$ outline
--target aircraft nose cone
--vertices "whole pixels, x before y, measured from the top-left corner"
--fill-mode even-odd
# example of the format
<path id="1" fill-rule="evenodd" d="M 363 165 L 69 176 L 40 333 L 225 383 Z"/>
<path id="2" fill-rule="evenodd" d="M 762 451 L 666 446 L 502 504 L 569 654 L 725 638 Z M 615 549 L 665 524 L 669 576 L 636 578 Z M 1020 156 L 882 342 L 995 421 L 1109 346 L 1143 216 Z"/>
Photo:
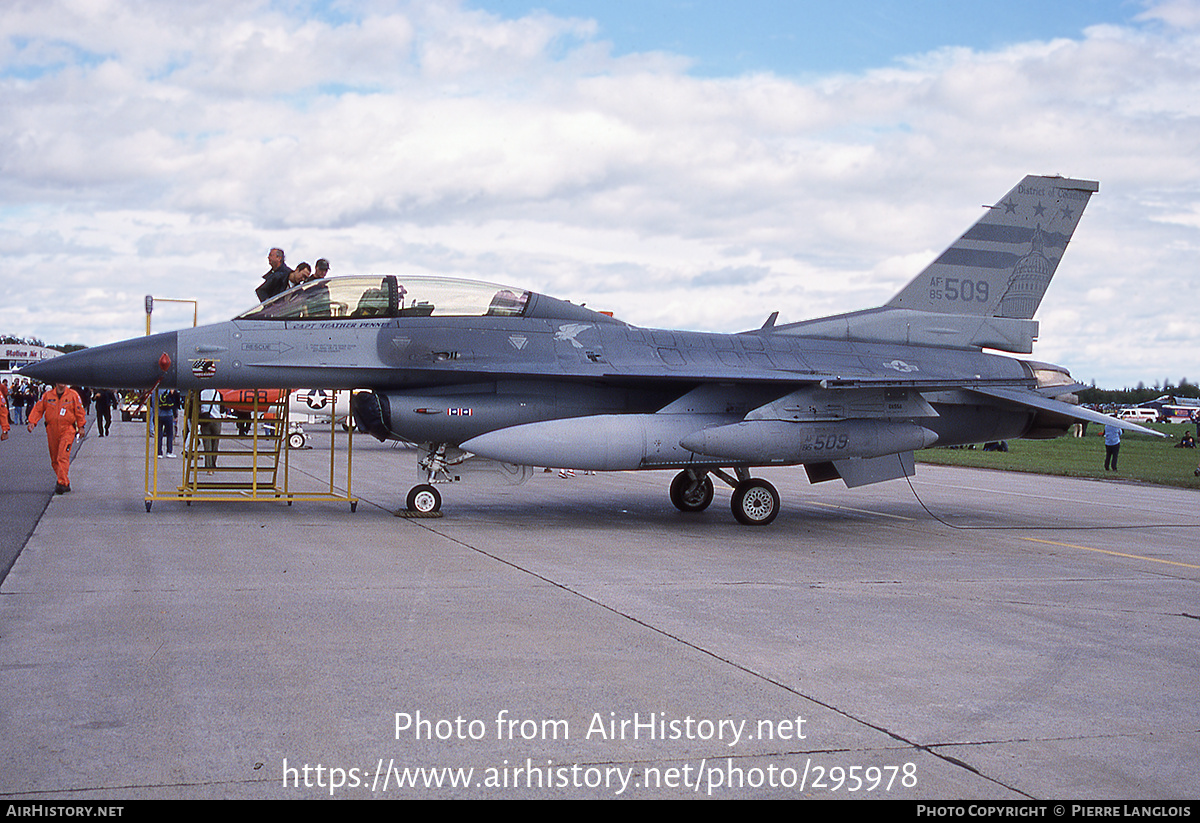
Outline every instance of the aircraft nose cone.
<path id="1" fill-rule="evenodd" d="M 20 374 L 46 383 L 65 383 L 73 385 L 113 388 L 148 388 L 161 380 L 164 386 L 175 387 L 177 352 L 177 332 L 168 332 L 87 349 L 53 358 L 20 369 Z"/>

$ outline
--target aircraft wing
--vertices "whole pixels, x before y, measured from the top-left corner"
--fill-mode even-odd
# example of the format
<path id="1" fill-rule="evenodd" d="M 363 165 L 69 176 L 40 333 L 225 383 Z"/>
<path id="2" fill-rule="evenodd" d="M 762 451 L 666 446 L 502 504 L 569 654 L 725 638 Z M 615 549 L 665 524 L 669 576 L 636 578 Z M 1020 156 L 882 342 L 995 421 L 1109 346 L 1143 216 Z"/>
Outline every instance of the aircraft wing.
<path id="1" fill-rule="evenodd" d="M 1059 415 L 1082 422 L 1090 422 L 1102 425 L 1112 425 L 1124 430 L 1147 434 L 1161 438 L 1167 438 L 1166 434 L 1126 421 L 1122 420 L 1088 409 L 1061 402 L 1029 390 L 994 387 L 971 386 L 967 389 L 978 394 L 1026 407 Z"/>

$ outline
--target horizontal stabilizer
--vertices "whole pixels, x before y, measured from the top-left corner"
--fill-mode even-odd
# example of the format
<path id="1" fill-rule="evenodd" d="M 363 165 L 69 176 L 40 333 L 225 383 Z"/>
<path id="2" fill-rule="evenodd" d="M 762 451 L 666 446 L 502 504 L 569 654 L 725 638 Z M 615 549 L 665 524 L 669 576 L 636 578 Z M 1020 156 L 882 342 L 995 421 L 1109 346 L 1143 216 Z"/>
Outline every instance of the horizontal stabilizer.
<path id="1" fill-rule="evenodd" d="M 1165 438 L 1164 434 L 1128 421 L 1122 420 L 1091 410 L 1042 396 L 1030 390 L 995 388 L 971 387 L 969 390 L 981 395 L 1006 401 L 1017 405 L 1058 415 L 1077 421 L 1116 426 L 1120 429 Z"/>

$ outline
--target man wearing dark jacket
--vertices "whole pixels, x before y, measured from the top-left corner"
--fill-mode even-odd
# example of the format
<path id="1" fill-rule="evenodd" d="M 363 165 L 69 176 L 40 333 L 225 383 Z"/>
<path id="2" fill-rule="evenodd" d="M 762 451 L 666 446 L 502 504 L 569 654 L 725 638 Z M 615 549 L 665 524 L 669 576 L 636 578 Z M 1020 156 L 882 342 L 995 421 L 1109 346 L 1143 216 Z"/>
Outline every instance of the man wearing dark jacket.
<path id="1" fill-rule="evenodd" d="M 114 392 L 108 389 L 98 389 L 94 395 L 96 407 L 96 420 L 100 438 L 110 435 L 111 421 L 111 412 L 120 405 Z"/>
<path id="2" fill-rule="evenodd" d="M 289 285 L 289 280 L 292 270 L 286 266 L 284 252 L 278 248 L 272 248 L 268 255 L 268 262 L 271 268 L 263 277 L 263 282 L 256 290 L 256 294 L 261 303 L 287 289 Z"/>

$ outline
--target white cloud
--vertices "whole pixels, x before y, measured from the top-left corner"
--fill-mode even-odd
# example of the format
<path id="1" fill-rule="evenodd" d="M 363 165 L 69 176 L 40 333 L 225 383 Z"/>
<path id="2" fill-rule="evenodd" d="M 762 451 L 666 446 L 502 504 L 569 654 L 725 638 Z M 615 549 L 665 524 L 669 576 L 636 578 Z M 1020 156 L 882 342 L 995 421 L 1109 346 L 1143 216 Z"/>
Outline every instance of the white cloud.
<path id="1" fill-rule="evenodd" d="M 1200 5 L 1193 0 L 1159 0 L 1149 4 L 1147 10 L 1140 15 L 1140 19 L 1153 20 L 1158 20 L 1176 29 L 1200 29 Z"/>
<path id="2" fill-rule="evenodd" d="M 252 3 L 58 2 L 0 4 L 0 104 L 7 116 L 0 123 L 0 248 L 9 250 L 0 300 L 0 332 L 95 344 L 137 333 L 142 294 L 200 297 L 205 321 L 228 316 L 250 304 L 269 246 L 284 246 L 291 261 L 330 257 L 336 271 L 436 271 L 528 286 L 606 309 L 631 322 L 719 330 L 755 327 L 776 308 L 783 322 L 882 303 L 1026 172 L 1101 179 L 1101 186 L 1044 305 L 1038 358 L 1062 361 L 1080 378 L 1115 384 L 1188 370 L 1195 252 L 1200 240 L 1199 16 L 1196 3 L 1156 3 L 1133 25 L 1091 27 L 1079 38 L 1017 44 L 991 52 L 947 48 L 871 72 L 798 80 L 763 73 L 729 78 L 693 78 L 686 55 L 648 54 L 614 58 L 591 22 L 538 13 L 514 22 L 445 2 Z M 1147 342 L 1130 353 L 1120 340 Z"/>

